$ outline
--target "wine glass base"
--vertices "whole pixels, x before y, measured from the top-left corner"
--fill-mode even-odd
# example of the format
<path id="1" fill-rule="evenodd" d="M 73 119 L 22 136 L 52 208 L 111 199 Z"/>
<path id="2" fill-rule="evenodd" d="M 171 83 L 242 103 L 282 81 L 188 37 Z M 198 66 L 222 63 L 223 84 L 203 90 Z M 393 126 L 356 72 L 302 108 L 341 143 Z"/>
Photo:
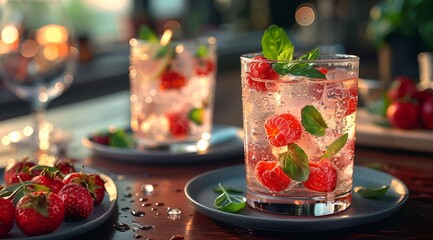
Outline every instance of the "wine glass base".
<path id="1" fill-rule="evenodd" d="M 44 127 L 40 128 L 39 140 L 39 146 L 33 145 L 34 135 L 33 127 L 27 126 L 22 129 L 10 132 L 1 138 L 1 144 L 6 147 L 9 147 L 14 154 L 14 158 L 34 157 L 40 164 L 51 165 L 52 160 L 46 160 L 55 158 L 53 160 L 66 151 L 68 145 L 72 138 L 71 134 L 64 131 L 62 129 L 53 127 L 53 125 L 49 123 L 45 123 Z"/>

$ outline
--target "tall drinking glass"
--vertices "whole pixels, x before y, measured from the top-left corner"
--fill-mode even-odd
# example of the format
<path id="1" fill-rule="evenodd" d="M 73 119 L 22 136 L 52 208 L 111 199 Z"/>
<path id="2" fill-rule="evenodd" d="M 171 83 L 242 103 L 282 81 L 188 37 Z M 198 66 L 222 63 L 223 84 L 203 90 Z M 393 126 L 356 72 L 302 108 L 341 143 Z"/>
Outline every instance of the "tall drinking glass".
<path id="1" fill-rule="evenodd" d="M 245 159 L 247 190 L 247 202 L 253 208 L 275 213 L 302 216 L 315 216 L 333 214 L 347 209 L 351 203 L 351 199 L 355 136 L 355 128 L 357 101 L 359 58 L 351 55 L 329 54 L 321 54 L 317 60 L 271 61 L 261 58 L 254 58 L 260 54 L 246 54 L 241 57 L 243 120 L 245 136 Z M 274 71 L 272 66 L 299 68 L 313 68 L 323 73 L 321 78 L 290 75 L 280 75 Z"/>
<path id="2" fill-rule="evenodd" d="M 207 149 L 212 129 L 212 118 L 215 86 L 216 68 L 216 39 L 212 37 L 203 37 L 198 39 L 178 41 L 163 44 L 135 39 L 130 40 L 130 82 L 131 94 L 130 98 L 131 106 L 131 128 L 141 148 L 163 148 L 172 151 L 198 151 Z"/>
<path id="3" fill-rule="evenodd" d="M 78 51 L 76 44 L 76 40 L 71 28 L 70 23 L 63 10 L 60 0 L 9 0 L 3 9 L 0 26 L 0 34 L 1 38 L 0 45 L 0 66 L 1 74 L 6 86 L 17 96 L 22 99 L 30 102 L 34 116 L 34 122 L 31 128 L 25 128 L 25 134 L 32 135 L 31 145 L 36 159 L 47 156 L 50 145 L 50 125 L 45 123 L 45 109 L 49 102 L 60 95 L 69 87 L 73 80 L 73 74 L 77 64 Z"/>

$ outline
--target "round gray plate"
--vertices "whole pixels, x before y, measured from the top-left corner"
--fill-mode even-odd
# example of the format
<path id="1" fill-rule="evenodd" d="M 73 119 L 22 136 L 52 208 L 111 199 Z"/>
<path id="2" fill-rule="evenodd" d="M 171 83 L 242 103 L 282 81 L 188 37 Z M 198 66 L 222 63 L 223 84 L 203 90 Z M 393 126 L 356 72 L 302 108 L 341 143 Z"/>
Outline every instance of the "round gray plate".
<path id="1" fill-rule="evenodd" d="M 18 240 L 16 239 L 37 240 L 62 239 L 69 239 L 83 234 L 98 227 L 103 223 L 108 220 L 114 210 L 117 199 L 117 190 L 116 186 L 114 182 L 109 176 L 98 171 L 90 168 L 86 168 L 84 172 L 99 173 L 101 177 L 105 182 L 106 193 L 103 201 L 99 205 L 95 206 L 92 213 L 89 217 L 84 220 L 71 222 L 63 221 L 59 228 L 53 232 L 49 234 L 37 236 L 28 237 L 22 233 L 15 223 L 13 228 L 6 237 L 0 239 L 11 239 Z M 3 182 L 3 171 L 0 171 L 0 182 Z"/>
<path id="2" fill-rule="evenodd" d="M 139 163 L 180 163 L 193 162 L 191 163 L 202 162 L 217 161 L 226 158 L 243 155 L 244 144 L 240 133 L 242 130 L 236 127 L 218 124 L 214 126 L 209 148 L 203 152 L 191 151 L 193 152 L 175 152 L 167 150 L 151 150 L 129 149 L 108 146 L 96 143 L 90 140 L 90 135 L 82 139 L 82 144 L 96 154 L 116 160 Z"/>
<path id="3" fill-rule="evenodd" d="M 354 171 L 354 186 L 377 187 L 385 185 L 390 185 L 390 187 L 384 196 L 378 199 L 368 199 L 360 197 L 358 194 L 354 193 L 352 199 L 352 204 L 350 208 L 342 212 L 331 215 L 316 217 L 305 217 L 287 216 L 268 213 L 263 212 L 247 207 L 236 213 L 231 213 L 220 211 L 214 207 L 213 202 L 218 195 L 212 191 L 212 187 L 217 186 L 219 182 L 223 185 L 246 191 L 245 174 L 245 169 L 244 165 L 235 165 L 237 166 L 228 167 L 211 171 L 197 176 L 189 181 L 185 187 L 185 193 L 187 197 L 198 211 L 216 220 L 233 225 L 255 229 L 275 231 L 305 232 L 338 229 L 360 225 L 380 220 L 389 216 L 395 212 L 404 205 L 408 197 L 409 192 L 405 184 L 397 178 L 382 172 L 359 166 L 355 166 Z"/>

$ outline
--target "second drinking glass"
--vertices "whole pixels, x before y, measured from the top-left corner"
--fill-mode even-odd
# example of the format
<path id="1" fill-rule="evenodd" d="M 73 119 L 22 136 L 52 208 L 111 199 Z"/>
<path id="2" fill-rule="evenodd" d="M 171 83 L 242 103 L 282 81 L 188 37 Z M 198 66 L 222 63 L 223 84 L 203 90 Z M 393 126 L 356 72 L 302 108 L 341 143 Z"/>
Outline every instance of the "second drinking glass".
<path id="1" fill-rule="evenodd" d="M 180 151 L 198 151 L 207 149 L 211 135 L 216 69 L 216 39 L 211 36 L 191 40 L 166 43 L 157 43 L 135 39 L 130 40 L 130 80 L 131 94 L 130 98 L 131 106 L 131 128 L 139 146 L 149 149 L 170 147 L 171 150 Z"/>

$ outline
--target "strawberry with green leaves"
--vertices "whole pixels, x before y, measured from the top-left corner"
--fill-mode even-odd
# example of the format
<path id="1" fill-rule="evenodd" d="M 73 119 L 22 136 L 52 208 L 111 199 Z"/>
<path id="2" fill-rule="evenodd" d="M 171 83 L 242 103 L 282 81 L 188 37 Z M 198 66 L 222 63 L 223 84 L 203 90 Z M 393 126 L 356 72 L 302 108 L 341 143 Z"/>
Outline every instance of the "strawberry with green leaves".
<path id="1" fill-rule="evenodd" d="M 27 158 L 24 159 L 20 161 L 13 158 L 8 164 L 5 169 L 4 176 L 4 182 L 6 185 L 10 185 L 14 183 L 17 183 L 21 181 L 27 181 L 33 179 L 31 178 L 39 173 L 30 171 L 30 168 L 36 165 L 36 164 L 32 162 Z"/>
<path id="2" fill-rule="evenodd" d="M 60 190 L 58 194 L 64 204 L 65 208 L 65 219 L 68 220 L 73 221 L 85 219 L 90 216 L 93 210 L 93 200 L 87 188 L 79 184 L 73 183 L 68 183 Z"/>
<path id="3" fill-rule="evenodd" d="M 5 235 L 9 233 L 13 226 L 14 221 L 15 217 L 15 208 L 11 200 L 3 198 L 0 198 L 0 237 Z"/>
<path id="4" fill-rule="evenodd" d="M 66 175 L 70 173 L 76 172 L 76 170 L 74 166 L 72 161 L 70 159 L 64 158 L 60 158 L 55 162 L 54 167 L 55 167 L 64 175 Z"/>
<path id="5" fill-rule="evenodd" d="M 65 184 L 72 183 L 80 185 L 86 188 L 89 192 L 92 198 L 95 205 L 99 204 L 103 200 L 105 192 L 105 189 L 104 182 L 100 177 L 99 175 L 95 174 L 76 172 L 77 173 L 72 173 L 65 176 L 63 180 L 64 185 Z"/>
<path id="6" fill-rule="evenodd" d="M 24 234 L 28 236 L 33 236 L 51 233 L 59 227 L 63 221 L 65 210 L 63 202 L 57 194 L 50 192 L 37 191 L 33 192 L 29 192 L 25 193 L 24 197 L 19 200 L 16 206 L 15 216 L 17 225 Z"/>

